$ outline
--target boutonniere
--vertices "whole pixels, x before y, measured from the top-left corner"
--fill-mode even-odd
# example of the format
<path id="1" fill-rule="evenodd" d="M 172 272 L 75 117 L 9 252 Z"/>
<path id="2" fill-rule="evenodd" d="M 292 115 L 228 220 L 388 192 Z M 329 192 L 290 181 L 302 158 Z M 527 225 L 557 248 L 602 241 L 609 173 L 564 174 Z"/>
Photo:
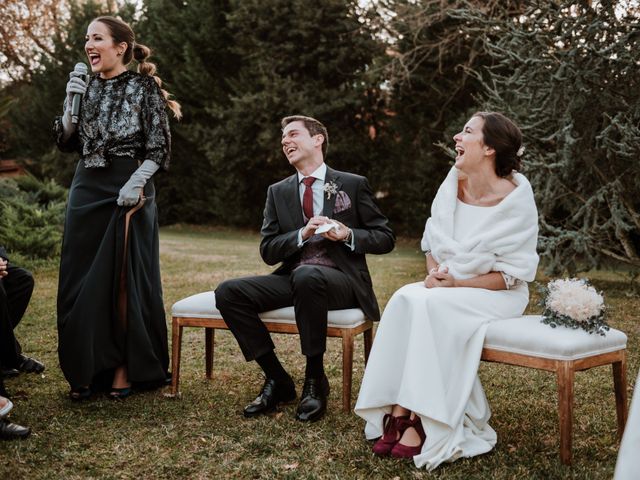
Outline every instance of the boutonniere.
<path id="1" fill-rule="evenodd" d="M 327 200 L 331 199 L 331 195 L 334 195 L 338 193 L 338 186 L 334 181 L 330 181 L 330 182 L 324 184 L 323 189 L 323 190 L 327 195 Z"/>

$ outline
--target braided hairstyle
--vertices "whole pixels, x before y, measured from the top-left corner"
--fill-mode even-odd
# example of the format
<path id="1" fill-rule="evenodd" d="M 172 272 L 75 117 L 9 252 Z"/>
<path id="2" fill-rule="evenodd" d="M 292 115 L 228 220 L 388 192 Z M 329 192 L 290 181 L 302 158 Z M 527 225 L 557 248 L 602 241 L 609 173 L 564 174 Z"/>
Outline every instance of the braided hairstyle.
<path id="1" fill-rule="evenodd" d="M 484 122 L 482 130 L 484 144 L 494 149 L 496 153 L 495 160 L 495 168 L 496 174 L 500 177 L 506 177 L 510 175 L 513 170 L 517 171 L 521 169 L 522 141 L 522 133 L 515 123 L 501 113 L 495 112 L 477 112 L 472 116 L 482 118 Z"/>
<path id="2" fill-rule="evenodd" d="M 167 103 L 168 108 L 173 112 L 175 118 L 180 119 L 182 116 L 180 104 L 176 101 L 170 99 L 170 93 L 162 88 L 162 81 L 159 76 L 155 75 L 156 71 L 156 65 L 146 60 L 151 54 L 151 49 L 144 45 L 135 42 L 135 35 L 130 25 L 118 18 L 110 16 L 100 16 L 93 20 L 99 22 L 107 26 L 115 44 L 126 43 L 127 47 L 123 55 L 123 63 L 126 67 L 134 58 L 138 64 L 137 70 L 140 74 L 152 76 L 160 88 L 161 92 Z"/>

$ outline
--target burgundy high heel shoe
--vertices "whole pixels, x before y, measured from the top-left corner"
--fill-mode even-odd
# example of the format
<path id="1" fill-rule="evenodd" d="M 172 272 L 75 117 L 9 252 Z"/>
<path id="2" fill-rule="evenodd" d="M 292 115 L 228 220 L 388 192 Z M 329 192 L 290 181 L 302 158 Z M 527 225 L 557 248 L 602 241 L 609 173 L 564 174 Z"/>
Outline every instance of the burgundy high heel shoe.
<path id="1" fill-rule="evenodd" d="M 421 440 L 419 445 L 415 446 L 407 446 L 400 443 L 396 442 L 391 451 L 391 455 L 396 458 L 412 458 L 420 453 L 426 439 L 426 433 L 425 433 L 419 416 L 416 414 L 413 420 L 407 420 L 405 430 L 412 427 L 416 430 Z"/>
<path id="2" fill-rule="evenodd" d="M 383 421 L 383 436 L 377 440 L 372 449 L 374 454 L 381 456 L 385 456 L 389 454 L 401 437 L 403 432 L 409 426 L 409 416 L 403 416 L 395 417 L 390 414 L 385 414 Z"/>

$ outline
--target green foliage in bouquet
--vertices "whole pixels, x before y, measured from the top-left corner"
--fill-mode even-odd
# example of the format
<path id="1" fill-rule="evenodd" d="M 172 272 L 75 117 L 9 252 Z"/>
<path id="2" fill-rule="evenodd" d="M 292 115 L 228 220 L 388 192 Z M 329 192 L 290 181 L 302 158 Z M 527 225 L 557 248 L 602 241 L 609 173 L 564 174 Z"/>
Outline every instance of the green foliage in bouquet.
<path id="1" fill-rule="evenodd" d="M 574 279 L 560 279 L 551 281 L 545 286 L 539 287 L 540 293 L 540 305 L 543 309 L 541 322 L 552 327 L 563 326 L 574 329 L 580 328 L 591 334 L 596 333 L 603 336 L 610 328 L 606 322 L 606 308 L 602 294 L 597 292 L 587 279 Z"/>
<path id="2" fill-rule="evenodd" d="M 56 184 L 54 180 L 42 181 L 30 175 L 13 179 L 0 179 L 0 242 L 11 254 L 16 253 L 29 258 L 50 258 L 58 256 L 61 244 L 64 218 L 64 211 L 67 193 L 65 189 Z"/>

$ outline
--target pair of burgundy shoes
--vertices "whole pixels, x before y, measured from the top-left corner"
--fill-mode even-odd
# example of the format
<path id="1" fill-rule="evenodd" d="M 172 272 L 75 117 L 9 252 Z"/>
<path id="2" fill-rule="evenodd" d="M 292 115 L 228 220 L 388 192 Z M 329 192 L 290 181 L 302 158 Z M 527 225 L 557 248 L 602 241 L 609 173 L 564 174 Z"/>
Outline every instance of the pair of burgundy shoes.
<path id="1" fill-rule="evenodd" d="M 395 417 L 390 414 L 385 414 L 383 421 L 383 436 L 377 440 L 373 447 L 374 454 L 381 456 L 385 456 L 390 455 L 396 458 L 411 458 L 419 454 L 425 441 L 426 437 L 419 415 L 415 415 L 413 419 L 408 416 Z M 398 443 L 404 432 L 409 428 L 414 428 L 418 434 L 421 440 L 419 446 L 408 446 Z"/>

